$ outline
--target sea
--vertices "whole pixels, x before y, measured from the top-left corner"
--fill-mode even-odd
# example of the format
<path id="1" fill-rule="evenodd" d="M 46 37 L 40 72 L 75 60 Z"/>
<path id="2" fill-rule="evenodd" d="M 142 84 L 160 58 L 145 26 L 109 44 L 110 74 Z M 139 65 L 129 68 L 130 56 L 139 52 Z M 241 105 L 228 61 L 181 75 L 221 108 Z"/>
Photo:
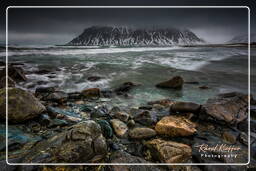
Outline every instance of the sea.
<path id="1" fill-rule="evenodd" d="M 236 91 L 248 94 L 249 71 L 250 76 L 251 88 L 250 93 L 256 95 L 256 49 L 251 47 L 250 60 L 247 47 L 230 46 L 230 47 L 201 46 L 187 47 L 174 46 L 170 47 L 101 47 L 93 46 L 89 47 L 75 46 L 48 46 L 20 47 L 10 48 L 8 52 L 8 61 L 22 63 L 27 75 L 28 81 L 17 85 L 30 91 L 34 91 L 38 87 L 58 86 L 60 90 L 67 92 L 78 92 L 88 88 L 93 88 L 97 87 L 103 90 L 115 89 L 125 82 L 132 82 L 140 84 L 129 92 L 130 96 L 126 97 L 118 96 L 110 100 L 119 105 L 124 105 L 137 106 L 145 104 L 150 101 L 168 98 L 181 101 L 190 101 L 202 104 L 209 98 L 216 96 L 216 94 Z M 182 90 L 162 89 L 154 87 L 158 83 L 172 78 L 174 76 L 182 76 L 185 82 Z M 98 76 L 103 78 L 93 83 L 87 79 L 92 76 Z M 34 72 L 43 69 L 52 70 L 52 73 L 38 74 Z M 4 58 L 6 54 L 4 50 L 0 50 L 0 56 Z M 206 86 L 208 89 L 201 89 L 200 86 Z M 249 62 L 252 68 L 249 70 Z"/>

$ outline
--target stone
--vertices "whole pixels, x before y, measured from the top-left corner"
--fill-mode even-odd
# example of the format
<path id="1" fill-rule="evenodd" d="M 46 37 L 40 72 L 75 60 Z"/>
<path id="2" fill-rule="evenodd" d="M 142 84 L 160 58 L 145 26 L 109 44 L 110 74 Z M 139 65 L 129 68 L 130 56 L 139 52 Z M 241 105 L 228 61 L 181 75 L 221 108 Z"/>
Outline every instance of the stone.
<path id="1" fill-rule="evenodd" d="M 114 90 L 118 95 L 122 95 L 121 94 L 129 92 L 131 89 L 139 85 L 132 82 L 126 82 L 124 83 L 119 87 Z"/>
<path id="2" fill-rule="evenodd" d="M 171 106 L 174 102 L 173 100 L 167 99 L 162 99 L 160 100 L 148 102 L 149 105 L 153 105 L 157 104 L 167 107 Z"/>
<path id="3" fill-rule="evenodd" d="M 100 96 L 100 89 L 98 88 L 91 88 L 89 89 L 83 90 L 81 94 L 86 98 L 99 98 Z"/>
<path id="4" fill-rule="evenodd" d="M 61 127 L 69 125 L 68 124 L 68 122 L 64 120 L 60 119 L 55 119 L 57 118 L 50 120 L 50 122 L 48 126 L 49 128 L 58 127 L 58 126 Z"/>
<path id="5" fill-rule="evenodd" d="M 170 109 L 170 113 L 199 113 L 201 106 L 201 105 L 195 103 L 189 102 L 175 102 L 171 105 Z"/>
<path id="6" fill-rule="evenodd" d="M 131 119 L 132 120 L 130 120 L 127 122 L 127 126 L 130 128 L 134 127 L 136 123 L 135 122 L 135 121 Z"/>
<path id="7" fill-rule="evenodd" d="M 86 79 L 89 81 L 93 81 L 91 82 L 97 81 L 101 79 L 102 79 L 102 77 L 96 76 L 91 76 Z"/>
<path id="8" fill-rule="evenodd" d="M 225 93 L 227 94 L 222 94 L 214 98 L 208 99 L 206 103 L 204 104 L 200 113 L 200 118 L 203 120 L 215 120 L 226 123 L 231 124 L 237 124 L 241 122 L 246 119 L 248 115 L 247 111 L 248 107 L 248 101 L 249 97 L 246 95 L 238 93 Z"/>
<path id="9" fill-rule="evenodd" d="M 164 117 L 156 124 L 155 129 L 157 133 L 158 134 L 163 135 L 167 135 L 171 137 L 184 136 L 188 136 L 193 135 L 196 131 L 195 127 L 197 126 L 195 124 L 184 117 L 178 116 L 167 116 L 165 117 Z"/>
<path id="10" fill-rule="evenodd" d="M 26 81 L 27 79 L 23 69 L 22 68 L 17 66 L 13 66 L 9 65 L 8 68 L 8 76 L 14 80 L 15 82 L 19 82 Z M 4 69 L 0 69 L 0 78 L 2 78 L 6 76 L 6 68 L 2 68 Z"/>
<path id="11" fill-rule="evenodd" d="M 118 119 L 124 122 L 127 122 L 129 118 L 130 117 L 128 113 L 124 112 L 115 112 L 114 116 L 113 117 Z"/>
<path id="12" fill-rule="evenodd" d="M 105 120 L 98 120 L 97 122 L 101 127 L 102 132 L 104 136 L 104 137 L 109 138 L 111 138 L 113 135 L 113 131 L 111 125 Z"/>
<path id="13" fill-rule="evenodd" d="M 5 88 L 6 88 L 6 77 L 4 77 L 0 79 L 0 89 Z M 15 87 L 15 82 L 12 78 L 8 77 L 8 87 Z"/>
<path id="14" fill-rule="evenodd" d="M 115 163 L 119 163 L 117 164 L 124 163 L 130 163 L 130 165 L 114 165 L 108 166 L 109 170 L 114 171 L 162 171 L 166 169 L 160 168 L 156 167 L 158 166 L 147 165 L 143 165 L 137 166 L 139 165 L 133 165 L 133 163 L 150 163 L 142 158 L 136 156 L 130 155 L 130 154 L 123 151 L 117 151 L 112 154 L 111 153 L 110 159 L 110 163 L 114 164 Z"/>
<path id="15" fill-rule="evenodd" d="M 143 127 L 139 128 L 141 127 L 136 127 L 138 128 L 135 128 L 129 131 L 129 137 L 133 139 L 142 139 L 151 138 L 155 136 L 156 136 L 156 131 L 154 129 Z"/>
<path id="16" fill-rule="evenodd" d="M 78 122 L 82 120 L 80 117 L 80 115 L 78 113 L 69 111 L 68 110 L 64 110 L 56 107 L 48 106 L 47 105 L 47 110 L 48 114 L 52 117 L 55 117 L 59 119 L 64 119 L 70 122 Z"/>
<path id="17" fill-rule="evenodd" d="M 232 131 L 224 131 L 222 135 L 223 139 L 228 142 L 232 144 L 235 144 L 238 138 L 239 134 L 238 132 Z"/>
<path id="18" fill-rule="evenodd" d="M 94 162 L 97 157 L 97 160 L 103 159 L 107 152 L 107 147 L 105 139 L 102 135 L 100 126 L 96 122 L 91 120 L 86 120 L 88 121 L 81 122 L 71 127 L 65 131 L 38 143 L 33 147 L 29 153 L 23 158 L 23 163 L 73 163 Z"/>
<path id="19" fill-rule="evenodd" d="M 19 88 L 8 88 L 8 120 L 11 122 L 16 123 L 25 121 L 36 117 L 46 110 L 44 106 L 41 104 L 39 100 L 35 98 L 32 94 L 26 91 Z M 6 116 L 6 89 L 4 88 L 5 89 L 0 89 L 0 116 L 2 119 L 7 117 Z"/>
<path id="20" fill-rule="evenodd" d="M 148 141 L 145 143 L 146 147 L 148 147 L 150 151 L 152 156 L 157 160 L 158 160 L 164 163 L 183 163 L 188 162 L 192 155 L 192 151 L 191 147 L 185 144 L 179 143 L 172 141 L 167 141 L 159 139 L 155 139 Z"/>
<path id="21" fill-rule="evenodd" d="M 142 111 L 142 112 L 135 116 L 134 119 L 135 121 L 145 126 L 151 126 L 155 123 L 156 123 L 157 120 L 153 112 L 151 111 Z"/>
<path id="22" fill-rule="evenodd" d="M 110 120 L 110 121 L 115 132 L 118 137 L 122 137 L 121 138 L 125 136 L 128 130 L 128 129 L 127 125 L 123 122 L 117 119 L 114 119 Z"/>
<path id="23" fill-rule="evenodd" d="M 199 86 L 200 89 L 209 89 L 209 87 L 207 86 Z"/>
<path id="24" fill-rule="evenodd" d="M 157 84 L 156 87 L 161 88 L 167 88 L 178 89 L 182 89 L 184 81 L 182 77 L 178 76 L 176 76 L 167 81 L 162 82 Z"/>
<path id="25" fill-rule="evenodd" d="M 65 92 L 61 91 L 57 91 L 50 93 L 46 96 L 43 97 L 42 100 L 49 101 L 57 102 L 58 103 L 62 103 L 66 101 L 68 97 L 68 96 Z"/>

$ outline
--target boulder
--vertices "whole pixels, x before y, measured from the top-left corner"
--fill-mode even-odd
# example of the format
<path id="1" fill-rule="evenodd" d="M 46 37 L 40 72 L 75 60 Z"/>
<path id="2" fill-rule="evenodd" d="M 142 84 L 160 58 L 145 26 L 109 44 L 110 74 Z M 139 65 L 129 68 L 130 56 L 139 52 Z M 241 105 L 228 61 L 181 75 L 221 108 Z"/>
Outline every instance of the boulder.
<path id="1" fill-rule="evenodd" d="M 172 141 L 167 141 L 159 139 L 154 139 L 152 140 L 145 143 L 145 144 L 149 149 L 153 158 L 160 161 L 164 163 L 181 163 L 188 162 L 192 155 L 192 151 L 191 147 L 185 144 L 179 143 Z"/>
<path id="2" fill-rule="evenodd" d="M 16 123 L 25 121 L 36 117 L 46 110 L 44 106 L 41 104 L 39 100 L 35 98 L 32 94 L 24 90 L 17 88 L 9 88 L 8 91 L 8 120 L 11 122 Z M 6 102 L 5 104 L 6 98 L 6 89 L 0 89 L 0 115 L 1 119 L 6 118 Z"/>
<path id="3" fill-rule="evenodd" d="M 182 77 L 178 76 L 176 76 L 167 81 L 162 82 L 157 84 L 156 87 L 161 88 L 167 88 L 178 89 L 182 89 L 184 81 Z"/>
<path id="4" fill-rule="evenodd" d="M 3 88 L 7 87 L 6 86 L 6 77 L 4 77 L 0 79 L 0 89 Z M 12 78 L 8 77 L 8 87 L 15 87 L 15 82 Z"/>
<path id="5" fill-rule="evenodd" d="M 88 121 L 81 122 L 69 128 L 68 130 L 54 136 L 44 141 L 42 141 L 35 145 L 31 150 L 24 158 L 23 162 L 26 163 L 36 162 L 37 163 L 73 163 L 94 162 L 100 160 L 106 155 L 107 151 L 107 147 L 105 139 L 102 135 L 100 126 L 96 122 L 91 120 L 86 120 Z"/>
<path id="6" fill-rule="evenodd" d="M 118 164 L 123 163 L 129 163 L 132 165 L 114 165 L 108 166 L 109 170 L 114 171 L 161 171 L 166 169 L 159 168 L 156 166 L 148 165 L 144 165 L 136 166 L 138 165 L 133 165 L 133 163 L 150 163 L 142 158 L 135 156 L 130 155 L 130 154 L 123 151 L 117 151 L 112 154 L 111 153 L 110 159 L 110 163 L 114 164 L 114 163 Z"/>
<path id="7" fill-rule="evenodd" d="M 224 94 L 221 94 L 214 98 L 208 99 L 208 101 L 204 104 L 200 113 L 200 118 L 203 120 L 215 120 L 224 122 L 230 124 L 235 124 L 239 123 L 247 118 L 248 114 L 247 109 L 248 111 L 248 103 L 249 97 L 246 95 L 239 93 L 228 93 Z"/>
<path id="8" fill-rule="evenodd" d="M 129 92 L 130 90 L 136 86 L 137 86 L 139 85 L 132 82 L 126 82 L 124 83 L 119 87 L 114 90 L 117 94 L 121 94 Z"/>
<path id="9" fill-rule="evenodd" d="M 114 119 L 110 120 L 110 121 L 115 132 L 117 136 L 122 138 L 123 137 L 125 136 L 127 131 L 128 131 L 128 129 L 127 125 L 123 122 L 117 119 Z"/>
<path id="10" fill-rule="evenodd" d="M 104 136 L 104 137 L 109 138 L 111 138 L 113 135 L 113 131 L 111 125 L 105 120 L 98 120 L 97 123 L 101 126 L 102 132 Z"/>
<path id="11" fill-rule="evenodd" d="M 26 81 L 27 79 L 23 69 L 20 67 L 9 65 L 8 68 L 8 76 L 10 77 L 16 82 Z M 6 68 L 4 68 L 0 70 L 0 78 L 2 78 L 6 76 Z"/>
<path id="12" fill-rule="evenodd" d="M 136 127 L 138 128 L 135 128 L 129 131 L 129 137 L 135 139 L 142 139 L 154 137 L 156 135 L 156 131 L 154 129 L 143 127 L 139 128 L 141 127 Z"/>
<path id="13" fill-rule="evenodd" d="M 50 93 L 42 98 L 42 100 L 47 101 L 51 101 L 59 103 L 62 103 L 66 101 L 68 97 L 68 96 L 65 92 L 61 91 L 56 91 L 51 93 Z"/>
<path id="14" fill-rule="evenodd" d="M 195 124 L 184 117 L 176 116 L 167 116 L 163 118 L 158 122 L 157 123 L 155 127 L 156 132 L 161 135 L 167 135 L 171 137 L 184 136 L 188 136 L 193 135 L 196 131 L 195 127 L 197 126 Z"/>
<path id="15" fill-rule="evenodd" d="M 195 103 L 189 102 L 175 102 L 171 105 L 170 109 L 170 113 L 174 113 L 172 112 L 177 113 L 199 113 L 201 106 L 201 105 Z"/>
<path id="16" fill-rule="evenodd" d="M 129 118 L 130 117 L 128 113 L 124 112 L 115 112 L 113 117 L 118 119 L 124 122 L 127 122 Z"/>
<path id="17" fill-rule="evenodd" d="M 149 111 L 145 110 L 147 111 L 142 111 L 135 116 L 134 119 L 137 122 L 145 126 L 152 126 L 152 124 L 156 123 L 157 119 L 154 113 L 155 112 Z"/>
<path id="18" fill-rule="evenodd" d="M 82 91 L 82 95 L 86 98 L 99 98 L 100 96 L 100 89 L 98 88 L 89 88 L 91 89 L 87 89 Z"/>

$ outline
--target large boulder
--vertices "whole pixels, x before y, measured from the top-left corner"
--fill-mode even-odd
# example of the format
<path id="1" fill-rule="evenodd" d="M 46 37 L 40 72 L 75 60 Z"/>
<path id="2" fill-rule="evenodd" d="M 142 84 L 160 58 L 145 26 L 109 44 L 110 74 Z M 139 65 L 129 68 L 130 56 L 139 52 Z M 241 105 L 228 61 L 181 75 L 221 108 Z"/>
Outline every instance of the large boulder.
<path id="1" fill-rule="evenodd" d="M 160 139 L 154 139 L 152 140 L 145 143 L 145 144 L 149 149 L 151 153 L 151 154 L 155 159 L 165 163 L 181 163 L 188 162 L 192 155 L 192 151 L 191 147 L 185 144 L 179 143 L 172 141 L 167 141 Z"/>
<path id="2" fill-rule="evenodd" d="M 9 88 L 8 91 L 8 120 L 15 123 L 22 122 L 36 117 L 46 110 L 44 106 L 40 103 L 41 102 L 30 93 L 24 90 L 17 88 Z M 6 116 L 6 89 L 4 88 L 5 89 L 0 89 L 0 116 L 2 119 L 7 117 Z"/>
<path id="3" fill-rule="evenodd" d="M 201 105 L 195 103 L 189 102 L 175 102 L 175 103 L 171 105 L 170 109 L 170 113 L 174 113 L 172 112 L 177 113 L 198 113 L 200 110 Z"/>
<path id="4" fill-rule="evenodd" d="M 188 136 L 193 135 L 196 131 L 195 127 L 197 126 L 195 124 L 184 117 L 176 116 L 167 116 L 163 118 L 158 122 L 157 123 L 155 127 L 156 132 L 161 135 L 167 135 L 171 137 L 184 136 Z"/>
<path id="5" fill-rule="evenodd" d="M 22 81 L 26 81 L 27 79 L 24 71 L 21 67 L 9 65 L 8 68 L 8 76 L 12 78 L 14 81 L 18 82 Z M 0 78 L 2 78 L 6 76 L 6 68 L 4 68 L 0 70 Z"/>
<path id="6" fill-rule="evenodd" d="M 182 77 L 178 76 L 176 76 L 172 78 L 171 79 L 157 84 L 156 87 L 161 88 L 167 88 L 178 89 L 182 89 L 184 81 Z"/>
<path id="7" fill-rule="evenodd" d="M 248 114 L 248 103 L 249 97 L 246 95 L 233 92 L 235 93 L 231 93 L 221 94 L 214 98 L 208 99 L 208 101 L 204 104 L 200 113 L 200 118 L 204 120 L 213 120 L 222 121 L 229 124 L 235 124 L 239 123 L 247 118 Z"/>
<path id="8" fill-rule="evenodd" d="M 39 163 L 72 163 L 93 162 L 97 162 L 102 159 L 106 155 L 107 151 L 107 146 L 104 138 L 101 132 L 101 128 L 96 122 L 91 120 L 86 121 L 82 122 L 71 127 L 68 130 L 54 136 L 44 141 L 39 142 L 38 144 L 34 146 L 32 150 L 25 156 L 23 162 L 26 163 L 36 162 Z"/>

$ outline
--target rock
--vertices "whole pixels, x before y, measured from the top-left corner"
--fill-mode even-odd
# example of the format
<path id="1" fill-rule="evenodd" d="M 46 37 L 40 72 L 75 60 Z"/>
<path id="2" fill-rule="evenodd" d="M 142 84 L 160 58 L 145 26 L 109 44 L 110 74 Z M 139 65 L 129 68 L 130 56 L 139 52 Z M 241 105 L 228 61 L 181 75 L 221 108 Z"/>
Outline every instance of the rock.
<path id="1" fill-rule="evenodd" d="M 139 85 L 132 82 L 126 82 L 124 83 L 119 87 L 114 90 L 118 95 L 122 95 L 121 94 L 129 92 L 130 90 L 136 86 L 137 86 Z"/>
<path id="2" fill-rule="evenodd" d="M 199 86 L 200 89 L 209 89 L 209 87 L 207 86 Z"/>
<path id="3" fill-rule="evenodd" d="M 195 103 L 189 102 L 173 102 L 175 103 L 171 105 L 170 109 L 170 113 L 174 113 L 172 112 L 177 113 L 199 113 L 201 106 L 201 105 Z"/>
<path id="4" fill-rule="evenodd" d="M 153 112 L 149 111 L 142 111 L 142 112 L 135 116 L 134 119 L 135 121 L 145 126 L 152 126 L 155 122 L 156 124 L 156 120 L 157 120 Z"/>
<path id="5" fill-rule="evenodd" d="M 151 101 L 153 102 L 148 102 L 149 105 L 159 104 L 163 106 L 167 107 L 171 106 L 174 102 L 173 100 L 167 99 L 161 99 L 163 100 Z"/>
<path id="6" fill-rule="evenodd" d="M 151 110 L 153 107 L 150 105 L 146 105 L 144 106 L 140 106 L 139 109 L 144 110 Z"/>
<path id="7" fill-rule="evenodd" d="M 68 93 L 68 99 L 73 100 L 78 100 L 82 99 L 82 95 L 83 96 L 81 93 L 77 92 L 71 92 L 73 93 Z"/>
<path id="8" fill-rule="evenodd" d="M 35 98 L 32 94 L 24 90 L 17 88 L 9 88 L 8 91 L 8 120 L 11 122 L 16 123 L 25 121 L 34 118 L 38 116 L 43 112 L 45 111 L 45 107 L 41 104 L 39 100 Z M 6 102 L 5 104 L 6 98 L 6 89 L 0 89 L 0 115 L 1 119 L 6 118 Z"/>
<path id="9" fill-rule="evenodd" d="M 128 113 L 124 112 L 115 112 L 114 116 L 113 117 L 118 119 L 124 122 L 127 122 L 129 118 L 130 117 Z"/>
<path id="10" fill-rule="evenodd" d="M 58 134 L 44 141 L 37 143 L 29 153 L 24 157 L 23 162 L 26 163 L 74 163 L 93 162 L 97 157 L 97 160 L 103 159 L 107 152 L 107 147 L 105 139 L 102 135 L 100 126 L 95 122 L 91 120 L 87 120 L 89 121 L 82 122 L 71 127 L 68 130 Z"/>
<path id="11" fill-rule="evenodd" d="M 154 137 L 156 134 L 155 130 L 152 130 L 154 129 L 143 127 L 145 128 L 141 128 L 137 127 L 139 128 L 135 128 L 129 131 L 129 137 L 135 139 L 144 139 Z"/>
<path id="12" fill-rule="evenodd" d="M 236 124 L 246 119 L 247 117 L 248 101 L 248 97 L 249 96 L 238 93 L 225 93 L 227 94 L 222 94 L 218 96 L 215 98 L 208 99 L 208 101 L 204 104 L 200 113 L 200 118 L 203 120 L 215 120 L 225 122 L 229 124 Z"/>
<path id="13" fill-rule="evenodd" d="M 100 96 L 100 89 L 98 88 L 89 88 L 91 89 L 87 89 L 82 91 L 82 95 L 86 98 L 96 98 L 94 97 L 99 98 Z"/>
<path id="14" fill-rule="evenodd" d="M 6 77 L 4 77 L 0 79 L 0 89 L 5 88 L 6 88 Z M 9 77 L 8 78 L 8 87 L 15 87 L 15 81 Z"/>
<path id="15" fill-rule="evenodd" d="M 48 126 L 49 128 L 58 127 L 58 126 L 61 127 L 69 125 L 68 124 L 68 122 L 64 120 L 58 119 L 53 119 L 51 120 L 50 121 L 50 122 Z"/>
<path id="16" fill-rule="evenodd" d="M 52 73 L 53 71 L 46 69 L 42 69 L 34 72 L 36 74 L 40 74 L 40 75 Z"/>
<path id="17" fill-rule="evenodd" d="M 109 109 L 107 105 L 103 104 L 104 105 L 101 105 L 94 107 L 91 113 L 91 117 L 94 118 L 104 117 L 108 117 L 109 115 L 110 110 Z"/>
<path id="18" fill-rule="evenodd" d="M 134 127 L 136 123 L 135 122 L 134 120 L 129 120 L 127 124 L 128 127 L 130 128 Z"/>
<path id="19" fill-rule="evenodd" d="M 222 135 L 223 139 L 228 142 L 232 144 L 235 144 L 238 138 L 239 134 L 239 132 L 231 131 L 224 131 Z"/>
<path id="20" fill-rule="evenodd" d="M 86 79 L 93 82 L 96 81 L 97 81 L 101 79 L 102 79 L 102 77 L 96 76 L 91 76 Z"/>
<path id="21" fill-rule="evenodd" d="M 113 131 L 110 124 L 105 120 L 100 120 L 96 122 L 101 126 L 101 128 L 102 132 L 104 136 L 104 137 L 109 138 L 111 138 L 113 135 Z"/>
<path id="22" fill-rule="evenodd" d="M 137 166 L 139 165 L 133 165 L 133 163 L 150 163 L 142 158 L 135 156 L 133 156 L 125 152 L 121 151 L 117 151 L 112 154 L 111 153 L 110 159 L 110 163 L 130 163 L 130 165 L 114 165 L 108 166 L 109 170 L 114 171 L 161 171 L 166 169 L 158 168 L 157 166 L 147 165 L 143 165 Z"/>
<path id="23" fill-rule="evenodd" d="M 239 141 L 245 145 L 248 146 L 248 135 L 246 133 L 242 132 L 241 132 L 239 136 Z"/>
<path id="24" fill-rule="evenodd" d="M 80 115 L 77 113 L 65 110 L 60 109 L 60 108 L 49 106 L 48 105 L 47 110 L 48 114 L 53 117 L 59 118 L 60 119 L 64 119 L 71 122 L 77 122 L 81 121 Z"/>
<path id="25" fill-rule="evenodd" d="M 156 87 L 161 88 L 167 88 L 178 89 L 182 89 L 184 81 L 183 82 L 183 78 L 179 76 L 176 76 L 171 79 L 167 81 L 162 82 L 157 84 Z"/>
<path id="26" fill-rule="evenodd" d="M 110 121 L 114 130 L 118 137 L 122 137 L 121 138 L 125 136 L 125 135 L 128 130 L 128 129 L 127 125 L 123 122 L 117 119 L 114 119 L 110 120 Z"/>
<path id="27" fill-rule="evenodd" d="M 114 95 L 113 91 L 109 90 L 102 90 L 101 93 L 103 96 L 103 97 L 108 98 L 112 98 L 114 96 L 113 93 Z"/>
<path id="28" fill-rule="evenodd" d="M 56 91 L 56 87 L 39 87 L 37 88 L 36 88 L 35 92 L 35 96 L 38 97 L 42 97 L 49 94 L 50 93 L 52 93 Z"/>
<path id="29" fill-rule="evenodd" d="M 188 84 L 199 84 L 199 82 L 197 81 L 186 81 L 183 83 Z"/>
<path id="30" fill-rule="evenodd" d="M 61 91 L 56 91 L 52 93 L 51 93 L 46 96 L 43 97 L 42 100 L 47 101 L 51 101 L 59 103 L 62 103 L 66 101 L 68 97 L 68 96 L 65 92 Z"/>
<path id="31" fill-rule="evenodd" d="M 188 162 L 192 155 L 192 151 L 191 147 L 185 144 L 175 142 L 171 141 L 166 141 L 159 139 L 154 139 L 152 140 L 145 143 L 147 144 L 145 144 L 149 149 L 153 157 L 158 160 L 165 163 L 181 163 Z"/>
<path id="32" fill-rule="evenodd" d="M 49 125 L 51 121 L 50 122 L 50 117 L 46 114 L 41 114 L 39 118 L 39 123 L 44 126 L 45 126 Z"/>
<path id="33" fill-rule="evenodd" d="M 27 79 L 25 75 L 24 71 L 21 67 L 13 66 L 9 65 L 8 68 L 8 76 L 14 80 L 16 82 L 26 81 Z M 4 68 L 0 70 L 0 78 L 2 78 L 6 76 L 6 68 Z"/>
<path id="34" fill-rule="evenodd" d="M 156 132 L 161 135 L 167 135 L 171 137 L 184 136 L 188 136 L 193 135 L 196 131 L 195 126 L 196 125 L 184 117 L 176 116 L 167 116 L 163 118 L 158 122 L 157 123 L 155 127 Z"/>

